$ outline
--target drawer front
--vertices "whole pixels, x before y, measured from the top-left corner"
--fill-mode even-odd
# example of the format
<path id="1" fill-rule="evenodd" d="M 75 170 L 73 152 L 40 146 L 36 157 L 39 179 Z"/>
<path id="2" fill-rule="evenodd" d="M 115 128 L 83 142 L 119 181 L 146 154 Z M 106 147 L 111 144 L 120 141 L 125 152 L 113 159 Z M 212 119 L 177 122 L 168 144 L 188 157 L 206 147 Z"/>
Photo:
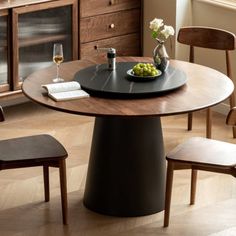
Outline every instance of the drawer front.
<path id="1" fill-rule="evenodd" d="M 141 5 L 141 0 L 80 0 L 80 17 L 87 17 L 97 15 L 114 12 L 117 11 L 126 10 L 135 8 L 139 8 Z"/>
<path id="2" fill-rule="evenodd" d="M 103 15 L 87 18 L 81 19 L 80 28 L 80 41 L 81 43 L 90 42 L 96 40 L 98 40 L 131 33 L 140 32 L 141 18 L 139 9 L 135 9 L 135 10 L 124 11 L 117 13 Z"/>
<path id="3" fill-rule="evenodd" d="M 116 49 L 117 53 L 117 56 L 140 56 L 141 54 L 141 48 L 140 35 L 141 34 L 137 33 L 136 34 L 132 34 L 123 36 L 116 37 L 108 39 L 96 41 L 88 43 L 81 44 L 81 49 L 80 47 L 81 53 L 81 59 L 86 58 L 97 56 L 98 54 L 106 54 L 105 52 L 98 52 L 95 48 L 95 47 L 102 48 L 108 48 L 112 47 Z"/>

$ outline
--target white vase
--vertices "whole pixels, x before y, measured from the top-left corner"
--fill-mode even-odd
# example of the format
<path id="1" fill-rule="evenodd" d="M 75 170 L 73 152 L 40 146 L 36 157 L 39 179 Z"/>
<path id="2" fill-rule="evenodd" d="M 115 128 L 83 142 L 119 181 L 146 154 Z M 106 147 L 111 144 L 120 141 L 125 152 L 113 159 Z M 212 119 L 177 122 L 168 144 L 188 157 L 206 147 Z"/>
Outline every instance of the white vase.
<path id="1" fill-rule="evenodd" d="M 169 65 L 169 57 L 166 50 L 164 43 L 158 41 L 158 43 L 156 47 L 154 48 L 153 53 L 153 58 L 155 67 L 159 70 L 163 72 L 165 72 L 167 69 Z"/>

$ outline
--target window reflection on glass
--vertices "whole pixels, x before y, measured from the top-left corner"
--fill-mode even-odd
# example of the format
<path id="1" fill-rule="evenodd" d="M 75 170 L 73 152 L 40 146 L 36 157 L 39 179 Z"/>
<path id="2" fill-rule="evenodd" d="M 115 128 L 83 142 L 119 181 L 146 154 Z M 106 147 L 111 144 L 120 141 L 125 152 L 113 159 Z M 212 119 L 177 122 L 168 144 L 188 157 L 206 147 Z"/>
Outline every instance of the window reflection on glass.
<path id="1" fill-rule="evenodd" d="M 7 16 L 0 16 L 0 85 L 7 84 L 8 82 L 8 72 L 7 55 Z"/>
<path id="2" fill-rule="evenodd" d="M 71 6 L 66 6 L 57 8 L 22 14 L 19 15 L 19 26 L 18 30 L 19 46 L 19 80 L 21 81 L 30 74 L 34 71 L 43 68 L 53 65 L 52 59 L 53 43 L 62 43 L 64 49 L 64 61 L 68 61 L 72 59 L 72 11 Z"/>

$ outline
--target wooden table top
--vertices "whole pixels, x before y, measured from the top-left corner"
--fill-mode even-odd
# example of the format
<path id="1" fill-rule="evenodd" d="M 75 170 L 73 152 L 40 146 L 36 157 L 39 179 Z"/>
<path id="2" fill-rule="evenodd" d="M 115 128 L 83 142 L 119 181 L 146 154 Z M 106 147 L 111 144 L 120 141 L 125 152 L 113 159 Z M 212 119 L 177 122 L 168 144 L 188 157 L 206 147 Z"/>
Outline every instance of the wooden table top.
<path id="1" fill-rule="evenodd" d="M 134 99 L 122 99 L 100 98 L 91 96 L 87 98 L 59 102 L 55 102 L 46 95 L 44 90 L 40 85 L 51 83 L 56 74 L 56 67 L 54 66 L 34 72 L 24 82 L 22 88 L 25 95 L 30 99 L 40 104 L 53 109 L 69 113 L 91 116 L 128 116 L 132 117 L 139 116 L 159 116 L 174 115 L 199 110 L 216 105 L 229 97 L 233 91 L 234 86 L 231 80 L 224 74 L 211 68 L 191 63 L 175 60 L 171 60 L 170 65 L 184 71 L 188 79 L 186 84 L 180 88 L 164 95 L 150 98 Z M 60 74 L 66 82 L 73 80 L 74 74 L 78 71 L 91 65 L 107 62 L 104 58 L 99 58 L 92 60 L 82 60 L 63 63 L 60 68 Z M 119 61 L 152 62 L 152 58 L 136 57 L 122 57 L 116 59 Z"/>

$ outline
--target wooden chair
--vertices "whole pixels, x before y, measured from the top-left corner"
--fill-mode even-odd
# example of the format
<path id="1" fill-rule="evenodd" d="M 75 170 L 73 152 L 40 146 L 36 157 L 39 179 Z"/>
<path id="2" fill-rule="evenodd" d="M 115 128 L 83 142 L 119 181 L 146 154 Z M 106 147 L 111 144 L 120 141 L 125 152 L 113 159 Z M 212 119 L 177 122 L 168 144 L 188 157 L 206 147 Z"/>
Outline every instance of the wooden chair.
<path id="1" fill-rule="evenodd" d="M 177 41 L 181 43 L 185 44 L 190 46 L 190 50 L 189 59 L 190 62 L 194 62 L 194 48 L 197 47 L 221 50 L 225 51 L 226 55 L 226 62 L 227 76 L 232 79 L 232 74 L 229 53 L 229 51 L 235 49 L 236 42 L 234 34 L 230 32 L 223 30 L 214 28 L 206 27 L 201 27 L 195 26 L 197 27 L 184 27 L 179 30 Z M 207 109 L 206 132 L 206 137 L 211 138 L 212 121 L 211 108 Z M 192 113 L 188 113 L 188 130 L 192 130 Z M 230 98 L 230 108 L 233 108 L 235 105 L 235 98 L 233 93 Z M 233 137 L 236 138 L 236 128 L 233 126 Z"/>
<path id="2" fill-rule="evenodd" d="M 167 227 L 169 224 L 169 219 L 171 199 L 172 186 L 173 178 L 173 174 L 174 170 L 186 168 L 192 169 L 191 182 L 191 186 L 190 203 L 191 205 L 195 203 L 195 199 L 197 178 L 197 170 L 201 170 L 220 173 L 232 175 L 232 176 L 236 177 L 236 145 L 229 143 L 205 138 L 197 137 L 193 137 L 188 140 L 182 144 L 179 145 L 167 154 L 166 158 L 168 162 L 167 170 L 166 191 L 165 204 L 164 227 Z M 227 116 L 226 123 L 229 125 L 236 125 L 236 108 L 232 108 Z"/>
<path id="3" fill-rule="evenodd" d="M 63 218 L 63 223 L 67 224 L 68 219 L 67 215 L 67 196 L 66 173 L 66 165 L 65 160 L 68 155 L 65 149 L 56 139 L 49 135 L 44 134 L 42 135 L 38 135 L 16 138 L 4 140 L 0 140 L 0 170 L 19 168 L 31 167 L 38 166 L 43 166 L 44 184 L 45 202 L 48 202 L 50 198 L 49 187 L 49 167 L 55 167 L 59 168 L 60 179 L 61 193 L 62 214 Z M 0 106 L 0 121 L 4 121 L 4 114 L 2 109 Z"/>

